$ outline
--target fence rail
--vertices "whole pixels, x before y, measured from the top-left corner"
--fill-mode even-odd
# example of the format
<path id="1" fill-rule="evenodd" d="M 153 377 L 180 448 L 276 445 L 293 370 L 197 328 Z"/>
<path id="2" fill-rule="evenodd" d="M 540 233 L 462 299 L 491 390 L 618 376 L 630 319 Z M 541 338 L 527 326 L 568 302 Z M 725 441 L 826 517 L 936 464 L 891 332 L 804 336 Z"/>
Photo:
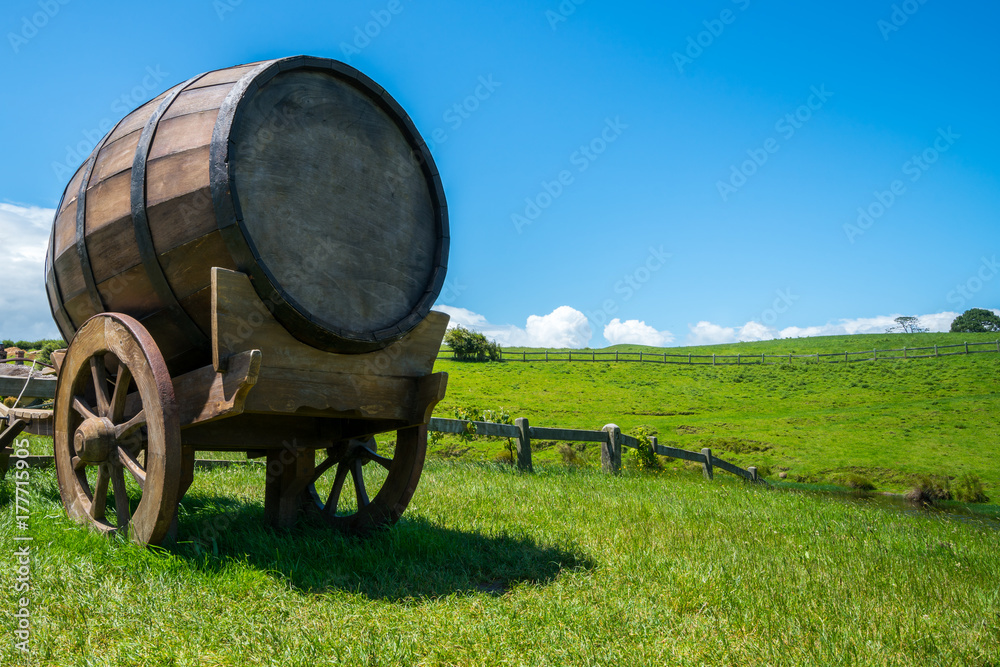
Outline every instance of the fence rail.
<path id="1" fill-rule="evenodd" d="M 608 424 L 600 431 L 541 427 L 532 427 L 526 418 L 517 418 L 513 424 L 438 418 L 431 418 L 427 430 L 443 433 L 460 434 L 466 433 L 488 436 L 516 439 L 517 464 L 522 470 L 531 471 L 533 467 L 531 457 L 531 439 L 578 442 L 592 442 L 601 444 L 601 455 L 602 467 L 606 472 L 615 473 L 620 472 L 622 465 L 622 452 L 624 448 L 639 449 L 642 445 L 638 439 L 622 433 L 618 425 Z M 697 452 L 659 445 L 655 437 L 650 437 L 655 454 L 689 461 L 701 464 L 706 479 L 713 479 L 715 467 L 752 482 L 767 484 L 758 475 L 756 466 L 744 469 L 713 455 L 709 447 Z"/>
<path id="2" fill-rule="evenodd" d="M 756 365 L 780 363 L 784 361 L 791 362 L 795 359 L 829 359 L 828 363 L 928 358 L 991 352 L 1000 354 L 1000 340 L 991 342 L 965 343 L 957 344 L 880 350 L 876 349 L 855 352 L 799 354 L 752 354 L 718 355 L 677 354 L 646 352 L 551 351 L 517 352 L 501 350 L 500 360 L 528 362 L 545 361 L 596 362 L 633 362 L 692 365 Z M 438 358 L 447 359 L 455 357 L 452 350 L 442 349 Z M 956 352 L 943 352 L 954 348 L 962 348 Z M 932 351 L 927 355 L 914 353 Z M 979 346 L 989 349 L 969 349 Z"/>

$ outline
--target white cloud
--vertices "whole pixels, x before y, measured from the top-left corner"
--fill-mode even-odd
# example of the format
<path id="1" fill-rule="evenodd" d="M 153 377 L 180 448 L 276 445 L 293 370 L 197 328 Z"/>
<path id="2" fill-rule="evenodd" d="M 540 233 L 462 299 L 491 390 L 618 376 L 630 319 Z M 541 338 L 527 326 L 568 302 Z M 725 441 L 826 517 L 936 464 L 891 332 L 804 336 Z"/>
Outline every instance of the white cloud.
<path id="1" fill-rule="evenodd" d="M 451 318 L 447 328 L 453 328 L 460 326 L 467 328 L 479 326 L 488 325 L 486 318 L 481 315 L 464 308 L 455 307 L 444 305 L 435 305 L 434 309 L 448 314 Z"/>
<path id="2" fill-rule="evenodd" d="M 726 327 L 706 321 L 702 321 L 695 325 L 689 325 L 690 332 L 686 342 L 691 345 L 706 345 L 730 343 L 741 341 L 757 341 L 781 338 L 882 333 L 896 325 L 895 319 L 899 314 L 864 318 L 846 318 L 824 324 L 803 327 L 797 326 L 790 326 L 778 331 L 754 321 L 748 322 L 741 327 Z M 933 332 L 946 332 L 950 330 L 951 323 L 960 313 L 946 311 L 917 316 L 921 326 Z"/>
<path id="3" fill-rule="evenodd" d="M 44 285 L 44 262 L 49 234 L 55 210 L 36 207 L 26 207 L 0 202 L 0 338 L 33 340 L 60 336 L 53 321 Z"/>
<path id="4" fill-rule="evenodd" d="M 459 325 L 484 334 L 488 338 L 497 342 L 503 347 L 520 347 L 577 348 L 587 347 L 592 336 L 592 331 L 586 317 L 579 311 L 568 306 L 561 306 L 545 316 L 532 315 L 528 317 L 524 329 L 511 325 L 496 325 L 489 323 L 485 317 L 467 309 L 436 304 L 435 309 L 449 314 L 452 318 L 451 326 Z"/>
<path id="5" fill-rule="evenodd" d="M 618 318 L 614 318 L 603 330 L 603 335 L 612 345 L 623 344 L 636 344 L 652 346 L 664 346 L 674 341 L 674 335 L 668 331 L 659 331 L 642 321 L 636 320 L 627 320 L 623 322 Z"/>
<path id="6" fill-rule="evenodd" d="M 691 345 L 709 345 L 729 343 L 737 341 L 736 330 L 732 327 L 724 327 L 705 321 L 701 321 L 694 325 L 689 325 L 689 332 L 687 342 Z"/>
<path id="7" fill-rule="evenodd" d="M 741 341 L 757 341 L 770 340 L 779 337 L 779 332 L 763 324 L 753 321 L 751 321 L 742 326 L 737 337 Z"/>
<path id="8" fill-rule="evenodd" d="M 580 311 L 564 305 L 557 308 L 548 315 L 542 316 L 532 315 L 527 318 L 526 331 L 532 346 L 549 347 L 581 348 L 588 345 L 592 336 L 592 331 L 586 316 Z"/>
<path id="9" fill-rule="evenodd" d="M 823 325 L 804 327 L 791 326 L 784 329 L 779 334 L 783 338 L 814 336 L 884 333 L 890 328 L 896 325 L 895 319 L 899 314 L 866 318 L 841 319 L 835 322 L 829 322 Z M 927 314 L 917 316 L 921 326 L 927 328 L 932 332 L 946 332 L 950 330 L 951 323 L 960 313 L 948 311 L 939 313 Z"/>

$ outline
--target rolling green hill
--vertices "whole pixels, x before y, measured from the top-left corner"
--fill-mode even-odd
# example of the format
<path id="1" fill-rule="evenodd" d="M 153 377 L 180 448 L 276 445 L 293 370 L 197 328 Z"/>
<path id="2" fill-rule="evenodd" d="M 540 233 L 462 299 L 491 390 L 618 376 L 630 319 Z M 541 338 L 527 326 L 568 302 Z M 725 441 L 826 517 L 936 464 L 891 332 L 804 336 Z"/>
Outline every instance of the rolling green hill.
<path id="1" fill-rule="evenodd" d="M 1000 353 L 901 361 L 838 363 L 800 359 L 767 365 L 717 366 L 614 362 L 513 362 L 478 364 L 439 360 L 435 369 L 450 373 L 448 394 L 434 416 L 455 417 L 457 408 L 506 409 L 512 417 L 528 417 L 533 425 L 597 429 L 612 421 L 626 432 L 642 424 L 655 429 L 661 444 L 693 450 L 711 446 L 714 453 L 740 465 L 759 465 L 774 478 L 783 471 L 791 481 L 841 483 L 852 474 L 867 478 L 881 491 L 904 491 L 921 473 L 955 478 L 968 472 L 980 476 L 993 500 L 1000 499 L 1000 438 Z M 808 354 L 939 345 L 996 340 L 995 334 L 899 334 L 819 337 L 691 348 L 614 347 L 609 350 L 678 354 Z M 431 447 L 438 455 L 491 459 L 502 452 L 504 443 L 463 443 L 447 438 Z M 535 461 L 559 461 L 572 456 L 554 443 L 541 443 Z M 596 447 L 576 446 L 582 460 L 596 460 Z"/>

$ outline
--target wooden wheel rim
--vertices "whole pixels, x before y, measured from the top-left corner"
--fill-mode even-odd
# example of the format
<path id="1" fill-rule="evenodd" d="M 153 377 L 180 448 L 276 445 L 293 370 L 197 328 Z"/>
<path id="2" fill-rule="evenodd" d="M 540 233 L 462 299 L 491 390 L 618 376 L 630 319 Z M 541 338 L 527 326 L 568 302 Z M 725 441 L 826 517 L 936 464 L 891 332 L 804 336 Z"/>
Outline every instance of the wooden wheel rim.
<path id="1" fill-rule="evenodd" d="M 363 535 L 375 529 L 395 523 L 406 509 L 417 487 L 426 456 L 427 430 L 425 425 L 397 431 L 397 443 L 395 452 L 385 480 L 378 492 L 367 505 L 359 506 L 353 514 L 337 515 L 327 510 L 327 506 L 334 493 L 324 502 L 317 492 L 313 483 L 309 488 L 309 501 L 313 503 L 328 524 L 344 533 L 355 535 Z M 342 469 L 352 464 L 346 460 L 330 466 L 336 476 L 344 475 L 343 486 L 358 479 L 354 472 L 341 473 Z M 326 471 L 321 465 L 316 469 Z M 313 481 L 320 477 L 321 471 Z"/>
<path id="2" fill-rule="evenodd" d="M 90 318 L 75 335 L 61 367 L 57 385 L 54 415 L 54 453 L 60 493 L 68 516 L 103 533 L 120 532 L 124 522 L 130 540 L 140 544 L 157 544 L 165 537 L 175 516 L 180 476 L 180 431 L 172 384 L 164 359 L 152 338 L 139 322 L 125 315 L 104 313 Z M 128 384 L 120 391 L 108 388 L 105 402 L 98 398 L 94 407 L 89 405 L 83 394 L 88 385 L 107 384 L 101 377 L 92 360 L 103 360 L 108 353 L 118 360 L 119 370 L 115 378 L 115 387 L 130 375 L 138 391 L 142 421 L 147 430 L 144 465 L 122 457 L 123 447 L 139 440 L 123 431 L 120 438 L 109 436 L 108 458 L 104 463 L 85 462 L 77 448 L 79 441 L 78 431 L 86 431 L 85 422 L 103 427 L 130 427 L 137 434 L 136 420 L 126 420 L 123 415 Z M 124 476 L 129 470 L 142 472 L 141 497 L 135 509 L 121 505 L 124 487 Z M 104 506 L 111 491 L 117 491 L 115 512 L 118 525 L 111 524 L 104 516 Z M 87 479 L 85 465 L 98 467 L 98 477 L 93 490 Z M 87 407 L 101 423 L 84 416 Z M 124 511 L 130 516 L 123 522 L 119 514 Z"/>

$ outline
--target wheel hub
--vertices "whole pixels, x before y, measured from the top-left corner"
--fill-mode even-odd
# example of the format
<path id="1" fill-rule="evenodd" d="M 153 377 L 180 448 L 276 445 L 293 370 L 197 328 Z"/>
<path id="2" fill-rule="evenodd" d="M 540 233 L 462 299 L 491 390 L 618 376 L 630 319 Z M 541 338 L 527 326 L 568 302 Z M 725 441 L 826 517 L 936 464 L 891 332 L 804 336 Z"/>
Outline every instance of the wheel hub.
<path id="1" fill-rule="evenodd" d="M 88 418 L 77 429 L 74 436 L 74 444 L 77 454 L 84 463 L 91 464 L 99 464 L 107 461 L 111 452 L 116 448 L 115 428 L 112 422 L 106 418 Z"/>

